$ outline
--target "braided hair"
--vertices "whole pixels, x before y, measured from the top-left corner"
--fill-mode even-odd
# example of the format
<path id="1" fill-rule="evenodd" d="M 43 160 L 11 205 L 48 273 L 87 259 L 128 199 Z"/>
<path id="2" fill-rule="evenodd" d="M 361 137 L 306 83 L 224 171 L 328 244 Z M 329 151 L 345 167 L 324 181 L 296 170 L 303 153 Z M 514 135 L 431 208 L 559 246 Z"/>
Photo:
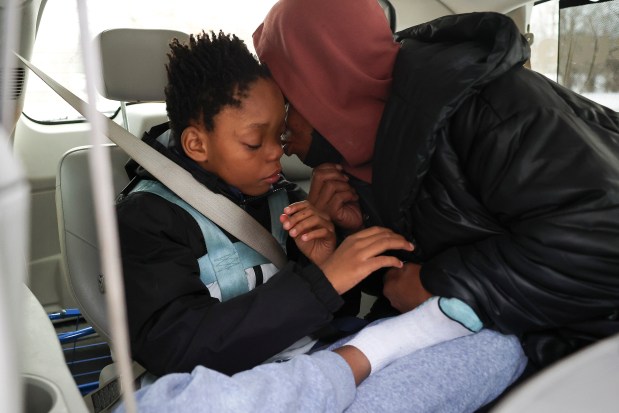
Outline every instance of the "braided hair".
<path id="1" fill-rule="evenodd" d="M 182 43 L 176 38 L 170 44 L 169 62 L 167 66 L 168 83 L 165 89 L 166 101 L 166 108 L 176 146 L 182 153 L 180 137 L 184 129 L 194 122 L 201 123 L 208 132 L 214 130 L 214 117 L 226 106 L 239 107 L 251 84 L 260 78 L 271 78 L 269 72 L 248 49 L 244 42 L 235 35 L 224 34 L 221 30 L 217 35 L 212 30 L 209 34 L 204 31 L 196 36 L 191 35 L 188 44 Z"/>

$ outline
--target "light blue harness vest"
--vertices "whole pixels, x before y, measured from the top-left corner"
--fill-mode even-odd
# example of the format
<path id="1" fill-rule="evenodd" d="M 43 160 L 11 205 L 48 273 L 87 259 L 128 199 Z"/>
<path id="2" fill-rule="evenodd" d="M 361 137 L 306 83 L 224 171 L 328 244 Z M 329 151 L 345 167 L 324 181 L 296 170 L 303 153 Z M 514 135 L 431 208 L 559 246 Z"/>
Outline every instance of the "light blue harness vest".
<path id="1" fill-rule="evenodd" d="M 221 300 L 225 301 L 250 291 L 246 270 L 256 266 L 271 263 L 266 258 L 245 244 L 239 241 L 233 243 L 218 226 L 158 181 L 150 180 L 141 180 L 131 192 L 149 192 L 157 195 L 183 208 L 196 220 L 202 232 L 207 248 L 207 253 L 198 259 L 201 281 L 211 290 L 213 284 L 217 284 L 221 293 Z M 286 252 L 287 233 L 279 220 L 279 216 L 289 202 L 286 190 L 280 190 L 272 193 L 268 198 L 271 221 L 272 234 Z"/>

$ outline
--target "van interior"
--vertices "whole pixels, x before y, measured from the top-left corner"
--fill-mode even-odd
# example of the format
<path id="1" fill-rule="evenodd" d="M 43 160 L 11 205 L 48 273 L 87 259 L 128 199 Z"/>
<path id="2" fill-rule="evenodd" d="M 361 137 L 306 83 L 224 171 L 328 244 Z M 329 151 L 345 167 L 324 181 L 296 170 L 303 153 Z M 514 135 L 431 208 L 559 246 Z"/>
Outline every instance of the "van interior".
<path id="1" fill-rule="evenodd" d="M 108 203 L 111 211 L 114 198 L 128 182 L 123 166 L 130 156 L 110 139 L 102 120 L 98 129 L 104 136 L 94 137 L 95 124 L 65 102 L 19 60 L 13 52 L 28 60 L 137 139 L 153 126 L 167 121 L 164 98 L 166 48 L 169 40 L 207 29 L 236 33 L 252 49 L 251 34 L 276 0 L 133 1 L 0 0 L 0 90 L 2 127 L 0 131 L 0 310 L 0 365 L 0 412 L 65 412 L 76 413 L 98 411 L 90 395 L 122 373 L 132 369 L 126 347 L 110 343 L 109 335 L 123 339 L 123 312 L 112 308 L 107 296 L 114 295 L 115 281 L 94 276 L 103 264 L 114 261 L 116 245 L 101 244 L 102 221 L 96 216 L 97 202 Z M 378 0 L 394 32 L 444 15 L 480 11 L 493 11 L 510 15 L 532 47 L 531 68 L 599 103 L 619 112 L 619 1 L 558 0 L 534 1 L 512 0 Z M 616 390 L 619 383 L 619 338 L 571 358 L 551 373 L 513 391 L 492 410 L 501 412 L 546 411 L 611 411 L 619 402 Z M 312 170 L 296 157 L 283 156 L 284 176 L 309 191 Z M 579 375 L 581 382 L 564 384 L 574 369 L 588 373 Z M 364 295 L 362 312 L 368 309 L 374 297 Z M 578 387 L 590 389 L 586 393 L 569 391 Z M 89 69 L 101 74 L 93 80 Z M 102 163 L 92 166 L 98 155 Z"/>

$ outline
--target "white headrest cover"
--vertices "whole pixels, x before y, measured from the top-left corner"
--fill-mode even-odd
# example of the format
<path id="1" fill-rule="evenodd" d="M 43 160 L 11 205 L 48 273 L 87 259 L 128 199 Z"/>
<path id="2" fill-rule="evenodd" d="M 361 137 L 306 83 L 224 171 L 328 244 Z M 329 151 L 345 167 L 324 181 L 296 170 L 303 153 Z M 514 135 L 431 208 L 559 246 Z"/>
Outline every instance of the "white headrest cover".
<path id="1" fill-rule="evenodd" d="M 99 92 L 108 99 L 127 102 L 132 101 L 165 101 L 164 89 L 167 82 L 167 76 L 165 66 L 168 62 L 169 44 L 174 38 L 178 38 L 181 42 L 186 42 L 189 37 L 186 33 L 172 30 L 138 29 L 112 29 L 100 33 L 95 40 L 99 45 L 101 53 L 103 84 L 103 89 Z"/>

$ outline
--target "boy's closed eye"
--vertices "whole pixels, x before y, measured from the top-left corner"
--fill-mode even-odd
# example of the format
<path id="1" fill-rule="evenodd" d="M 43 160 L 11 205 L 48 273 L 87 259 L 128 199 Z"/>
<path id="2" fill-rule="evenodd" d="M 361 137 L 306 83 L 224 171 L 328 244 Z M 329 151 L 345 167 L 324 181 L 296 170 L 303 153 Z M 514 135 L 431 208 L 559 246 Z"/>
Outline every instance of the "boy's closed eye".
<path id="1" fill-rule="evenodd" d="M 247 148 L 252 151 L 258 150 L 263 145 L 263 140 L 259 133 L 255 133 L 253 130 L 252 133 L 248 133 L 241 136 L 239 140 L 240 144 L 241 144 Z"/>
<path id="2" fill-rule="evenodd" d="M 248 149 L 253 150 L 257 150 L 263 145 L 261 144 L 254 144 L 244 143 L 244 144 Z"/>

